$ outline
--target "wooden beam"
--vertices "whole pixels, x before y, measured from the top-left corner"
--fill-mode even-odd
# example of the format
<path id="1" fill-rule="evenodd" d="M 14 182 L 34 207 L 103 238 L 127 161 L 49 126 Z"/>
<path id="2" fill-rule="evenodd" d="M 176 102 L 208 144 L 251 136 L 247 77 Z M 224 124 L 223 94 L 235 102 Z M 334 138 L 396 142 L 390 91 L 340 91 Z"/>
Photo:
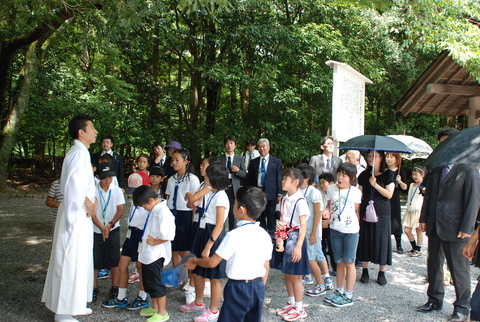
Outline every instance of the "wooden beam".
<path id="1" fill-rule="evenodd" d="M 457 85 L 445 84 L 439 84 L 431 83 L 427 85 L 426 93 L 447 94 L 454 95 L 469 96 L 480 96 L 480 87 L 476 86 Z"/>

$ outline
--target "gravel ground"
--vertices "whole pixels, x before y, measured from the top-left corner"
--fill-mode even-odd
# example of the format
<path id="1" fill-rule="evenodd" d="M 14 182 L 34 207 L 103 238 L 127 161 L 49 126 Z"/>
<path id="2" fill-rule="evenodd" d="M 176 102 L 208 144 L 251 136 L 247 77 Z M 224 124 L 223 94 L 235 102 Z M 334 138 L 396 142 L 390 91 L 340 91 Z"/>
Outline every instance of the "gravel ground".
<path id="1" fill-rule="evenodd" d="M 35 198 L 23 196 L 0 196 L 0 270 L 2 274 L 0 278 L 0 289 L 2 293 L 0 300 L 0 321 L 53 321 L 53 315 L 40 301 L 47 269 L 51 245 L 52 226 L 51 221 L 52 210 L 45 205 L 43 196 Z M 424 255 L 414 258 L 394 252 L 392 266 L 388 268 L 386 276 L 389 284 L 383 287 L 375 283 L 379 266 L 370 266 L 371 283 L 366 286 L 358 282 L 355 286 L 353 307 L 335 308 L 323 302 L 324 295 L 316 298 L 305 296 L 304 301 L 309 316 L 306 320 L 317 321 L 323 320 L 358 321 L 438 321 L 448 319 L 453 310 L 454 292 L 453 286 L 447 286 L 443 310 L 425 314 L 414 311 L 415 307 L 426 302 L 426 256 L 424 247 Z M 94 314 L 87 317 L 77 317 L 81 321 L 145 321 L 137 313 L 121 309 L 108 309 L 101 307 L 102 300 L 107 297 L 110 280 L 99 280 L 100 293 L 98 302 L 91 305 Z M 268 281 L 262 321 L 280 321 L 280 318 L 274 315 L 274 311 L 286 303 L 286 293 L 282 273 L 272 270 Z M 185 302 L 184 293 L 179 289 L 169 289 L 167 296 L 167 308 L 173 321 L 191 321 L 195 315 L 180 312 L 177 307 Z M 138 290 L 138 283 L 129 285 L 127 296 L 134 299 Z M 472 290 L 476 283 L 476 277 L 480 274 L 480 270 L 472 267 Z M 403 246 L 405 250 L 410 249 L 407 239 L 403 234 Z M 126 216 L 122 219 L 123 235 L 125 236 Z M 357 278 L 361 274 L 361 270 L 357 270 Z"/>

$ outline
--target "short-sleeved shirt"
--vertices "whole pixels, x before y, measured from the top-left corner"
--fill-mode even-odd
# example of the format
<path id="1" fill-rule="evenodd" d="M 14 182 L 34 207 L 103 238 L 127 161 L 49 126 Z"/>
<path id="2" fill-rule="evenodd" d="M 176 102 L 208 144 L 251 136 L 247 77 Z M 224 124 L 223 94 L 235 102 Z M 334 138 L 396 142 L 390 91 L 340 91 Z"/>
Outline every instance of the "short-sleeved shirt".
<path id="1" fill-rule="evenodd" d="M 315 214 L 314 213 L 314 204 L 319 203 L 320 205 L 320 211 L 323 211 L 324 207 L 323 203 L 323 199 L 321 191 L 312 186 L 307 186 L 307 189 L 299 189 L 299 190 L 307 201 L 309 208 L 310 212 L 310 216 L 307 221 L 307 232 L 311 232 L 313 228 L 314 218 Z M 322 225 L 322 221 L 320 217 L 319 227 L 317 229 L 317 233 L 319 233 L 321 239 Z"/>
<path id="2" fill-rule="evenodd" d="M 63 195 L 60 190 L 60 180 L 55 180 L 52 184 L 48 193 L 48 196 L 53 198 L 55 203 L 56 202 L 59 203 L 63 202 Z M 53 225 L 55 225 L 56 221 L 57 211 L 58 213 L 58 208 L 55 208 L 53 214 Z"/>
<path id="3" fill-rule="evenodd" d="M 138 260 L 143 264 L 150 264 L 161 258 L 165 258 L 164 266 L 168 265 L 171 259 L 172 252 L 171 249 L 171 240 L 173 240 L 175 236 L 175 219 L 173 215 L 166 205 L 166 201 L 164 199 L 158 204 L 148 213 L 143 230 L 142 241 L 139 245 L 139 251 Z M 147 244 L 146 240 L 150 234 L 152 237 L 169 241 L 158 245 L 152 246 Z"/>
<path id="4" fill-rule="evenodd" d="M 230 205 L 228 197 L 224 190 L 220 190 L 216 192 L 209 191 L 211 192 L 207 193 L 204 199 L 205 201 L 205 208 L 204 216 L 206 223 L 215 225 L 216 223 L 217 212 L 216 210 L 218 206 L 225 207 L 224 222 L 225 222 L 228 216 Z"/>
<path id="5" fill-rule="evenodd" d="M 288 224 L 292 223 L 292 227 L 301 225 L 300 224 L 299 216 L 305 215 L 307 221 L 310 216 L 310 210 L 308 204 L 301 191 L 299 189 L 297 192 L 290 196 L 287 195 L 283 198 L 281 206 L 282 216 L 282 221 Z M 295 209 L 295 214 L 292 213 Z M 297 200 L 301 198 L 303 200 Z M 292 215 L 294 216 L 292 220 Z"/>
<path id="6" fill-rule="evenodd" d="M 143 230 L 144 225 L 146 217 L 147 217 L 148 213 L 143 207 L 135 207 L 132 200 L 128 220 L 128 226 L 130 227 L 134 227 Z"/>
<path id="7" fill-rule="evenodd" d="M 185 196 L 188 191 L 193 194 L 199 189 L 200 183 L 198 177 L 193 174 L 189 173 L 189 174 L 179 178 L 177 173 L 169 178 L 167 186 L 166 193 L 169 197 L 167 205 L 169 209 L 174 209 L 173 204 L 175 186 L 178 185 L 178 189 L 176 201 L 176 210 L 181 211 L 187 211 L 192 209 L 187 206 L 187 201 L 185 200 Z"/>
<path id="8" fill-rule="evenodd" d="M 100 187 L 100 183 L 96 185 L 96 195 L 98 202 L 96 217 L 101 222 L 103 226 L 106 226 L 115 216 L 117 212 L 117 206 L 125 204 L 124 196 L 122 190 L 118 186 L 111 183 L 107 191 L 105 191 Z M 95 233 L 100 234 L 102 233 L 100 229 L 92 222 L 94 231 Z M 118 228 L 120 225 L 120 221 L 117 221 L 113 227 L 111 227 L 111 230 Z"/>
<path id="9" fill-rule="evenodd" d="M 271 238 L 265 230 L 259 226 L 258 222 L 254 223 L 244 220 L 237 223 L 237 228 L 227 233 L 223 240 L 216 251 L 216 254 L 226 260 L 226 273 L 228 278 L 236 280 L 249 280 L 264 276 L 266 272 L 265 266 L 265 262 L 271 259 L 273 247 Z"/>
<path id="10" fill-rule="evenodd" d="M 330 229 L 333 229 L 342 233 L 355 233 L 359 232 L 359 221 L 355 209 L 355 204 L 360 204 L 362 195 L 361 191 L 353 185 L 348 189 L 340 189 L 337 184 L 328 186 L 327 191 L 327 198 L 330 202 Z"/>

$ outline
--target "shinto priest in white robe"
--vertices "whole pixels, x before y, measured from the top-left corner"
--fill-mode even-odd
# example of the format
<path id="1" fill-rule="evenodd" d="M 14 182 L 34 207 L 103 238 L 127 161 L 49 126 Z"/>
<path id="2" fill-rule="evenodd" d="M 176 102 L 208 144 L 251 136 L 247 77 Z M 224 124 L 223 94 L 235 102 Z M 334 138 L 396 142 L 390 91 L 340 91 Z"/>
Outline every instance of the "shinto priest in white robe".
<path id="1" fill-rule="evenodd" d="M 81 141 L 75 140 L 74 144 L 68 152 L 64 160 L 60 182 L 60 189 L 65 197 L 58 210 L 58 215 L 55 227 L 49 266 L 43 292 L 42 299 L 48 309 L 58 314 L 79 315 L 86 315 L 86 303 L 92 301 L 93 283 L 93 227 L 91 218 L 87 217 L 85 198 L 88 197 L 93 203 L 95 199 L 95 186 L 89 151 Z"/>

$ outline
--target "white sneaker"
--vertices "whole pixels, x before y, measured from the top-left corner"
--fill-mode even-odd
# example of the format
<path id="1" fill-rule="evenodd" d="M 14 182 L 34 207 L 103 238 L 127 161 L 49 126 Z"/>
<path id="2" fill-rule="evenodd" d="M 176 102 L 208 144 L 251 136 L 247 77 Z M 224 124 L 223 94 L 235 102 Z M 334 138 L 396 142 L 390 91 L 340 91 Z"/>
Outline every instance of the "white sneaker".
<path id="1" fill-rule="evenodd" d="M 189 291 L 189 289 L 188 289 L 190 286 L 190 278 L 188 278 L 182 289 L 184 291 Z"/>

